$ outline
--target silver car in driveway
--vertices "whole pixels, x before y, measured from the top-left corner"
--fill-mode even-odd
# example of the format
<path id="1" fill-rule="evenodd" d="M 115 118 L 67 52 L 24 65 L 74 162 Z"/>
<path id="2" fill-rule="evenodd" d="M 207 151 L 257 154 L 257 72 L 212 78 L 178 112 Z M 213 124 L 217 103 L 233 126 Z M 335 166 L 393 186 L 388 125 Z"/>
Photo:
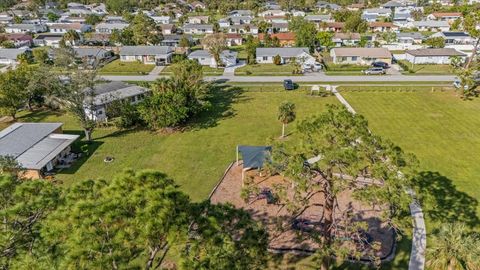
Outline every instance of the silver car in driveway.
<path id="1" fill-rule="evenodd" d="M 386 73 L 385 69 L 378 67 L 373 67 L 375 68 L 370 68 L 366 70 L 365 70 L 362 72 L 366 75 L 382 75 L 386 74 Z"/>

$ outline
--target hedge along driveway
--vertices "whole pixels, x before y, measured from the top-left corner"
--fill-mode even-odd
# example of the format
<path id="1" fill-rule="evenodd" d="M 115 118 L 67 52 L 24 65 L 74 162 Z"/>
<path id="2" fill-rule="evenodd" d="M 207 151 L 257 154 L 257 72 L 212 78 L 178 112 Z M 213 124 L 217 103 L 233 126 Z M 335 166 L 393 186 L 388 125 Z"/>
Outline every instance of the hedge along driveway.
<path id="1" fill-rule="evenodd" d="M 300 74 L 293 74 L 294 68 L 292 64 L 274 65 L 276 64 L 251 64 L 253 65 L 248 65 L 235 69 L 235 76 L 303 76 Z"/>

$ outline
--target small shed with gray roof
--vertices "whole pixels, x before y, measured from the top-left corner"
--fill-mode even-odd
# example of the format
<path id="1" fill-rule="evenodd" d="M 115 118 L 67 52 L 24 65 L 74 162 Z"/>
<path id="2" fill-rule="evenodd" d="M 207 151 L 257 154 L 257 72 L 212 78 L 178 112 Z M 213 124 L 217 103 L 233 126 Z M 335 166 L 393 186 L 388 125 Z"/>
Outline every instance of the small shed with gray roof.
<path id="1" fill-rule="evenodd" d="M 70 135 L 62 133 L 62 123 L 15 123 L 0 132 L 0 156 L 8 156 L 14 158 L 24 170 L 23 176 L 35 179 L 42 178 L 46 172 L 52 171 L 56 165 L 71 160 L 70 155 L 71 148 L 70 147 L 73 142 L 78 139 L 79 135 Z"/>
<path id="2" fill-rule="evenodd" d="M 467 57 L 467 55 L 452 48 L 426 48 L 428 49 L 407 50 L 405 53 L 405 59 L 413 64 L 450 64 L 452 60 L 452 57 L 457 57 L 464 61 Z"/>

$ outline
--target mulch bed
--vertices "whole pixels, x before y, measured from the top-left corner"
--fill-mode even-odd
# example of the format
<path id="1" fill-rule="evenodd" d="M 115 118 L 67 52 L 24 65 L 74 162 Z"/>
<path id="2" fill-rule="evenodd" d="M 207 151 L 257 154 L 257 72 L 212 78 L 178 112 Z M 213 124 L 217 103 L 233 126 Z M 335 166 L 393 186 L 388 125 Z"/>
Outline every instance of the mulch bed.
<path id="1" fill-rule="evenodd" d="M 246 202 L 240 196 L 242 189 L 242 162 L 237 166 L 236 162 L 226 173 L 224 179 L 213 192 L 210 199 L 213 204 L 229 203 L 238 208 L 242 208 L 250 213 L 254 219 L 263 223 L 269 232 L 269 248 L 275 252 L 315 252 L 319 245 L 311 238 L 318 236 L 322 225 L 318 223 L 322 218 L 324 198 L 321 193 L 315 194 L 310 200 L 310 207 L 298 217 L 294 218 L 288 211 L 286 206 L 281 204 L 268 204 L 265 198 Z M 338 207 L 335 211 L 335 218 L 348 212 L 353 216 L 352 220 L 366 222 L 368 226 L 368 233 L 371 243 L 375 242 L 380 246 L 374 255 L 383 258 L 389 256 L 395 244 L 394 232 L 390 227 L 379 219 L 387 206 L 379 206 L 373 207 L 352 199 L 352 191 L 345 191 L 338 195 Z M 253 170 L 246 173 L 259 188 L 271 188 L 278 185 L 289 186 L 280 175 L 265 177 L 260 176 L 258 171 Z M 293 225 L 293 220 L 301 220 L 309 224 L 309 230 L 300 230 Z M 286 194 L 291 197 L 293 192 L 287 188 Z M 369 184 L 360 181 L 359 185 Z M 361 259 L 369 260 L 366 256 Z"/>

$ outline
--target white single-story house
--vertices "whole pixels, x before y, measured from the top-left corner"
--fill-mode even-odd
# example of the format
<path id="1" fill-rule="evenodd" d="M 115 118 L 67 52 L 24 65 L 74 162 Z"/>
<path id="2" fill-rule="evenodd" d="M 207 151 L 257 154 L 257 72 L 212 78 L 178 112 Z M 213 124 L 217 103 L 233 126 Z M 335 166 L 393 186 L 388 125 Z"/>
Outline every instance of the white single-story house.
<path id="1" fill-rule="evenodd" d="M 11 24 L 7 26 L 4 29 L 6 33 L 37 33 L 46 32 L 47 30 L 47 26 L 43 24 Z"/>
<path id="2" fill-rule="evenodd" d="M 358 33 L 335 33 L 333 37 L 332 38 L 332 42 L 335 43 L 335 46 L 338 47 L 346 46 L 349 47 L 357 46 L 359 43 L 361 39 L 361 35 Z"/>
<path id="3" fill-rule="evenodd" d="M 195 51 L 194 51 L 188 55 L 188 59 L 195 60 L 197 60 L 201 65 L 213 67 L 217 67 L 217 64 L 213 56 L 209 51 L 205 50 L 197 50 Z M 236 65 L 237 61 L 237 52 L 233 51 L 225 50 L 220 54 L 220 59 L 224 67 L 230 67 Z"/>
<path id="4" fill-rule="evenodd" d="M 211 34 L 214 32 L 213 29 L 213 25 L 209 24 L 187 24 L 183 26 L 183 28 L 184 32 L 188 34 Z"/>
<path id="5" fill-rule="evenodd" d="M 73 23 L 60 23 L 58 24 L 50 24 L 49 28 L 51 33 L 65 33 L 69 31 L 69 30 L 73 30 L 79 33 L 84 33 L 89 31 L 93 28 L 91 26 L 87 24 Z"/>
<path id="6" fill-rule="evenodd" d="M 98 33 L 105 33 L 109 34 L 113 32 L 115 30 L 121 31 L 122 30 L 129 26 L 129 24 L 127 23 L 100 23 L 95 26 L 95 31 Z"/>
<path id="7" fill-rule="evenodd" d="M 450 27 L 449 23 L 445 21 L 421 20 L 423 21 L 414 21 L 407 24 L 409 28 L 417 28 L 419 32 L 420 31 L 449 31 Z"/>
<path id="8" fill-rule="evenodd" d="M 139 61 L 145 64 L 166 65 L 171 63 L 172 56 L 174 51 L 172 47 L 168 46 L 123 46 L 120 50 L 120 61 L 125 62 L 130 62 Z"/>
<path id="9" fill-rule="evenodd" d="M 374 62 L 381 61 L 386 63 L 391 64 L 392 60 L 392 55 L 388 49 L 384 48 L 334 48 L 330 50 L 330 54 L 335 64 L 348 64 L 369 65 Z"/>
<path id="10" fill-rule="evenodd" d="M 37 46 L 41 46 L 39 47 L 46 46 L 52 47 L 54 48 L 58 48 L 63 37 L 63 33 L 52 34 L 54 33 L 43 33 L 45 34 L 40 34 L 36 36 L 33 40 L 33 43 Z"/>
<path id="11" fill-rule="evenodd" d="M 425 48 L 427 49 L 407 50 L 405 53 L 405 59 L 410 62 L 414 64 L 451 64 L 451 57 L 460 57 L 464 62 L 468 56 L 466 54 L 451 48 Z"/>
<path id="12" fill-rule="evenodd" d="M 90 101 L 85 101 L 85 104 L 89 104 L 85 106 L 85 111 L 88 118 L 95 121 L 103 121 L 108 120 L 107 115 L 107 110 L 108 104 L 114 101 L 121 100 L 128 100 L 131 104 L 135 104 L 143 100 L 146 94 L 148 94 L 150 90 L 146 88 L 136 85 L 128 84 L 123 82 L 117 81 L 113 82 L 98 84 L 93 88 L 93 92 L 94 96 L 92 104 L 94 108 L 93 107 L 93 111 L 90 110 Z"/>
<path id="13" fill-rule="evenodd" d="M 0 64 L 5 65 L 14 65 L 18 63 L 17 58 L 20 55 L 24 53 L 30 49 L 22 48 L 0 48 Z"/>
<path id="14" fill-rule="evenodd" d="M 462 32 L 440 32 L 434 34 L 429 37 L 433 38 L 436 37 L 440 37 L 444 39 L 445 41 L 445 45 L 453 45 L 457 44 L 462 45 L 472 45 L 475 43 L 476 39 L 471 37 L 468 33 Z"/>
<path id="15" fill-rule="evenodd" d="M 283 64 L 291 62 L 293 60 L 297 61 L 301 63 L 310 64 L 314 64 L 317 60 L 309 53 L 309 49 L 305 47 L 293 47 L 289 48 L 285 47 L 278 47 L 274 48 L 256 48 L 256 62 L 261 64 L 264 63 L 274 63 L 274 57 L 278 55 L 281 59 L 281 63 Z"/>
<path id="16" fill-rule="evenodd" d="M 45 173 L 51 171 L 58 165 L 72 161 L 71 150 L 71 145 L 80 135 L 75 135 L 63 134 L 62 127 L 63 123 L 14 123 L 0 132 L 0 156 L 9 156 L 14 158 L 24 170 L 21 176 L 32 179 L 38 179 L 43 177 Z"/>

